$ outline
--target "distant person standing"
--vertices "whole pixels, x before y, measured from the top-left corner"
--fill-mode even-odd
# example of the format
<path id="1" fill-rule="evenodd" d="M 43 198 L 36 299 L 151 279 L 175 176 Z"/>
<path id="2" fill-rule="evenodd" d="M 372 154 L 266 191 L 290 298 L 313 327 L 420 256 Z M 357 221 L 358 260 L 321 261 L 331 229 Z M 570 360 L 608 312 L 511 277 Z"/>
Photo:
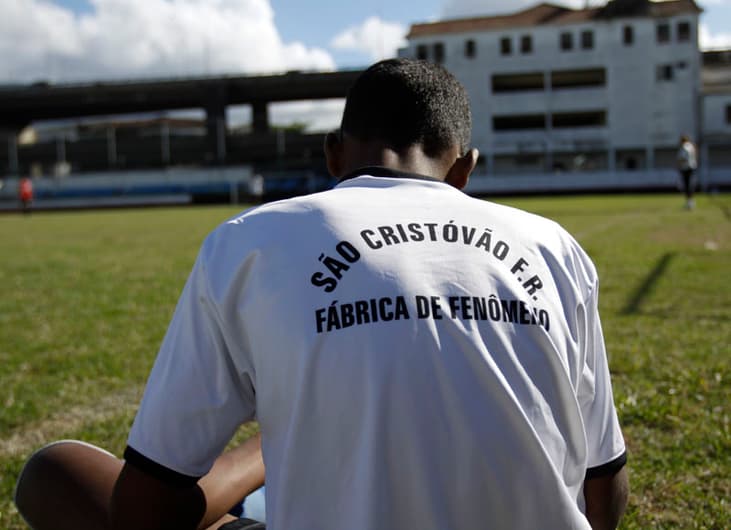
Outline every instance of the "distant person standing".
<path id="1" fill-rule="evenodd" d="M 24 213 L 29 213 L 33 201 L 34 195 L 33 185 L 31 179 L 26 177 L 20 180 L 19 187 L 19 197 L 21 204 L 22 209 Z"/>
<path id="2" fill-rule="evenodd" d="M 682 135 L 680 139 L 680 143 L 677 155 L 677 161 L 678 167 L 682 181 L 683 191 L 686 198 L 686 209 L 692 209 L 695 207 L 693 196 L 695 188 L 695 171 L 697 168 L 697 156 L 695 146 L 687 135 Z"/>

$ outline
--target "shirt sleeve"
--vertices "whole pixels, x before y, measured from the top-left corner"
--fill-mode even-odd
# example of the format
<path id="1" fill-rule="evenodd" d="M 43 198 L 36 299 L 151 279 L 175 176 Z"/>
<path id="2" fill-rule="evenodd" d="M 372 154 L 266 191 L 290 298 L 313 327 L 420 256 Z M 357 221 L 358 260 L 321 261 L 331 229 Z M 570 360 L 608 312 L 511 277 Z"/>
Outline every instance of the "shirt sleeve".
<path id="1" fill-rule="evenodd" d="M 232 348 L 223 320 L 210 291 L 206 268 L 205 244 L 185 286 L 149 377 L 144 395 L 129 436 L 126 456 L 131 463 L 156 473 L 164 480 L 173 477 L 199 477 L 208 472 L 217 456 L 221 453 L 239 425 L 255 417 L 255 405 L 252 367 L 239 348 Z M 238 357 L 234 362 L 232 349 Z"/>
<path id="2" fill-rule="evenodd" d="M 587 443 L 587 479 L 614 472 L 623 466 L 626 460 L 626 450 L 615 407 L 606 351 L 598 309 L 598 284 L 596 281 L 583 307 L 585 327 L 581 342 L 584 349 L 584 364 L 579 389 L 579 401 L 585 428 Z"/>

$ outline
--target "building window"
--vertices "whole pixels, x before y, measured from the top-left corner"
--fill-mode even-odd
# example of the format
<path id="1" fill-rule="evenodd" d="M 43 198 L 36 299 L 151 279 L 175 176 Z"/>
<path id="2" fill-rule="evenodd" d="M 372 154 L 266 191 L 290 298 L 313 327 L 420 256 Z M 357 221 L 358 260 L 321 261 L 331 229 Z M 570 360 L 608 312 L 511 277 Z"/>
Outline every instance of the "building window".
<path id="1" fill-rule="evenodd" d="M 504 37 L 500 39 L 500 44 L 501 54 L 504 55 L 510 55 L 512 52 L 512 41 L 510 37 Z"/>
<path id="2" fill-rule="evenodd" d="M 670 25 L 667 23 L 659 23 L 656 28 L 656 38 L 658 43 L 666 43 L 670 41 Z"/>
<path id="3" fill-rule="evenodd" d="M 633 44 L 634 40 L 634 34 L 633 27 L 631 26 L 624 26 L 623 29 L 623 41 L 624 45 L 629 46 Z"/>
<path id="4" fill-rule="evenodd" d="M 569 32 L 565 32 L 560 34 L 560 46 L 561 50 L 566 51 L 570 51 L 573 47 L 573 34 Z"/>
<path id="5" fill-rule="evenodd" d="M 465 47 L 464 52 L 466 57 L 471 58 L 475 57 L 476 53 L 476 48 L 475 41 L 473 40 L 468 40 L 466 41 L 465 42 Z"/>
<path id="6" fill-rule="evenodd" d="M 678 41 L 685 42 L 690 40 L 691 28 L 690 23 L 686 21 L 678 22 L 677 29 L 677 37 Z"/>
<path id="7" fill-rule="evenodd" d="M 445 52 L 443 43 L 439 42 L 434 44 L 433 48 L 434 60 L 437 63 L 443 63 L 444 59 Z"/>
<path id="8" fill-rule="evenodd" d="M 531 72 L 533 73 L 510 74 L 500 74 L 492 76 L 492 89 L 493 93 L 511 92 L 520 91 L 539 91 L 544 89 L 544 76 L 542 72 Z"/>
<path id="9" fill-rule="evenodd" d="M 583 112 L 557 113 L 552 115 L 551 120 L 553 128 L 566 128 L 589 127 L 602 127 L 606 125 L 606 111 L 585 111 Z"/>
<path id="10" fill-rule="evenodd" d="M 428 58 L 428 49 L 426 45 L 421 44 L 417 46 L 416 51 L 416 55 L 418 60 L 427 60 Z"/>
<path id="11" fill-rule="evenodd" d="M 592 31 L 587 31 L 581 32 L 581 45 L 582 49 L 594 49 L 594 35 Z"/>
<path id="12" fill-rule="evenodd" d="M 545 129 L 546 125 L 546 117 L 542 114 L 532 114 L 528 115 L 517 115 L 497 116 L 493 117 L 493 131 L 499 131 L 523 130 L 540 129 Z"/>
<path id="13" fill-rule="evenodd" d="M 551 88 L 555 90 L 566 89 L 600 87 L 606 85 L 606 70 L 603 68 L 595 68 L 593 69 L 569 70 L 559 70 L 551 72 Z"/>
<path id="14" fill-rule="evenodd" d="M 672 81 L 674 77 L 674 71 L 672 65 L 667 64 L 665 65 L 659 65 L 657 68 L 656 79 L 659 81 Z"/>
<path id="15" fill-rule="evenodd" d="M 521 37 L 521 53 L 525 54 L 533 52 L 532 51 L 532 39 L 530 35 L 525 35 Z"/>

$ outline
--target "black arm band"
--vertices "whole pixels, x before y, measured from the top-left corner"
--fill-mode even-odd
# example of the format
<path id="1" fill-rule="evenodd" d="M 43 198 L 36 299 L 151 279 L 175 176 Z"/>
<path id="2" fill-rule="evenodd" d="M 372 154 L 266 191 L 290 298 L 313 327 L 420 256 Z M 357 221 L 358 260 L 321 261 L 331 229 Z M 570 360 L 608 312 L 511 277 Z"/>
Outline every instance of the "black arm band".
<path id="1" fill-rule="evenodd" d="M 124 452 L 124 458 L 127 463 L 169 485 L 183 488 L 192 486 L 197 483 L 200 478 L 183 474 L 168 468 L 148 458 L 129 446 L 127 446 Z"/>
<path id="2" fill-rule="evenodd" d="M 624 467 L 627 461 L 627 454 L 626 451 L 610 462 L 594 467 L 587 469 L 585 480 L 601 477 L 614 474 Z"/>

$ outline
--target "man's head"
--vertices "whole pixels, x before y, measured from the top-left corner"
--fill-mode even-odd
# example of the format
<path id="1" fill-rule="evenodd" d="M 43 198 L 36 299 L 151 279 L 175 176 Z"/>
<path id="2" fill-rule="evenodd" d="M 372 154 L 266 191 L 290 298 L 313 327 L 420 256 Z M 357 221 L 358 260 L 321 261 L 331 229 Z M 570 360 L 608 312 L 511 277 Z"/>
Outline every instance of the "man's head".
<path id="1" fill-rule="evenodd" d="M 405 59 L 391 59 L 374 64 L 359 77 L 349 91 L 342 120 L 341 135 L 328 135 L 326 150 L 330 171 L 337 177 L 366 165 L 384 165 L 397 169 L 425 174 L 447 180 L 454 164 L 464 183 L 449 182 L 462 187 L 476 162 L 477 152 L 469 149 L 471 130 L 471 117 L 469 101 L 464 87 L 443 67 L 428 62 Z"/>

